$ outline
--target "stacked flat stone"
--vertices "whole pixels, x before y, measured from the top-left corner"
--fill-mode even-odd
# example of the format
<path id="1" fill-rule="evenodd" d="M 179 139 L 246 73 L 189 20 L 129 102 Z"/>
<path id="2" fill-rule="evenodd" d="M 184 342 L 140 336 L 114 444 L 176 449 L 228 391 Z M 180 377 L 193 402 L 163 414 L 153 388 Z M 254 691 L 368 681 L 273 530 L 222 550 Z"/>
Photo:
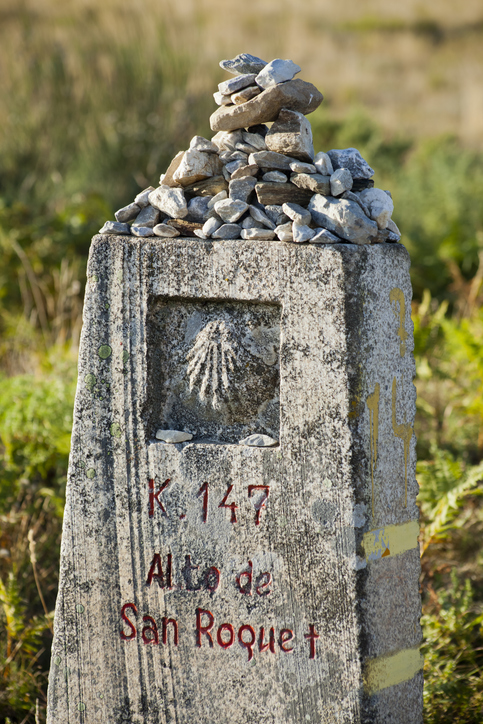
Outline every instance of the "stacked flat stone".
<path id="1" fill-rule="evenodd" d="M 315 154 L 311 126 L 306 116 L 319 106 L 324 98 L 315 86 L 295 77 L 302 69 L 290 60 L 275 59 L 269 63 L 249 54 L 240 54 L 235 59 L 221 61 L 220 66 L 234 76 L 220 84 L 214 98 L 219 107 L 210 118 L 210 125 L 215 134 L 210 140 L 197 135 L 192 139 L 188 150 L 178 152 L 164 173 L 157 188 L 150 186 L 137 195 L 134 202 L 115 212 L 116 221 L 106 221 L 100 234 L 129 234 L 138 237 L 197 237 L 201 239 L 241 239 L 323 244 L 344 243 L 365 244 L 400 241 L 401 233 L 391 217 L 394 208 L 390 192 L 374 188 L 373 171 L 356 148 L 335 149 Z"/>

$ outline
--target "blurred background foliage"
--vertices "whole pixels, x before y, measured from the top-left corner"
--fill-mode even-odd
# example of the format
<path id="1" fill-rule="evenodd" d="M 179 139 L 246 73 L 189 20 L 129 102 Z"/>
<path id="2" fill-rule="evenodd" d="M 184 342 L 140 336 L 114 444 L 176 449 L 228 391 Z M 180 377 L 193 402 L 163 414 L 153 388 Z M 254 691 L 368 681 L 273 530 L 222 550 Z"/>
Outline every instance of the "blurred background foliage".
<path id="1" fill-rule="evenodd" d="M 106 0 L 101 6 L 91 0 L 0 0 L 0 473 L 0 723 L 25 724 L 44 722 L 53 612 L 56 594 L 62 517 L 87 255 L 91 236 L 144 186 L 154 185 L 176 152 L 185 148 L 194 134 L 210 137 L 209 116 L 215 107 L 211 94 L 224 75 L 217 62 L 245 50 L 265 58 L 292 57 L 303 69 L 302 76 L 322 89 L 327 99 L 311 117 L 316 151 L 355 145 L 376 171 L 376 185 L 391 190 L 395 204 L 395 217 L 412 258 L 418 401 L 418 480 L 420 485 L 423 617 L 425 636 L 425 722 L 481 723 L 483 706 L 483 587 L 481 539 L 483 532 L 483 203 L 483 12 L 480 1 L 381 1 L 331 3 L 326 0 L 246 0 L 243 4 L 210 0 L 140 0 L 134 5 L 124 0 Z"/>

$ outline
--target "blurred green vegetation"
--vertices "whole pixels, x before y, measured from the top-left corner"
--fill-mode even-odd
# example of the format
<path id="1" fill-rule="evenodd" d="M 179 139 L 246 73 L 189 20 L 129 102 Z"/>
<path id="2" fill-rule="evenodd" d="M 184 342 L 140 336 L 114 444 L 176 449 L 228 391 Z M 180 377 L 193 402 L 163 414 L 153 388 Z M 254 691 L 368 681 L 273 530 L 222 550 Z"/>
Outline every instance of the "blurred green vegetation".
<path id="1" fill-rule="evenodd" d="M 91 236 L 142 188 L 156 181 L 176 152 L 197 133 L 209 136 L 208 118 L 213 106 L 209 91 L 221 78 L 218 70 L 194 85 L 188 69 L 197 65 L 191 55 L 174 51 L 164 28 L 155 23 L 147 42 L 115 32 L 99 40 L 93 19 L 87 13 L 80 31 L 84 42 L 70 45 L 33 33 L 26 16 L 22 28 L 25 58 L 21 70 L 10 68 L 12 92 L 3 92 L 0 99 L 0 247 L 3 261 L 0 280 L 0 722 L 31 724 L 45 721 L 46 686 L 59 557 L 59 548 L 87 254 Z M 395 204 L 395 217 L 412 258 L 418 399 L 418 474 L 421 490 L 424 618 L 426 667 L 425 720 L 429 723 L 480 722 L 483 702 L 483 579 L 481 562 L 483 450 L 483 152 L 464 148 L 455 137 L 426 140 L 386 136 L 370 118 L 358 112 L 336 121 L 323 106 L 311 116 L 316 150 L 356 146 L 376 171 L 376 185 L 391 190 Z"/>

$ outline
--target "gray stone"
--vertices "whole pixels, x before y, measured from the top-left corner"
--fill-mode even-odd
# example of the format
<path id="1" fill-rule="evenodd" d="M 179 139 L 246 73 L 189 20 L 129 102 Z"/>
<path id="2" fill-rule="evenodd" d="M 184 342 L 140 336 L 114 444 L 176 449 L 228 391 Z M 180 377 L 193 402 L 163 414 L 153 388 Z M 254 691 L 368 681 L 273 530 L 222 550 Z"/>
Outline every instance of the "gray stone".
<path id="1" fill-rule="evenodd" d="M 305 190 L 324 195 L 330 195 L 330 176 L 324 176 L 318 173 L 313 174 L 299 173 L 297 174 L 292 174 L 290 178 L 291 182 L 300 188 Z"/>
<path id="2" fill-rule="evenodd" d="M 182 189 L 178 188 L 171 188 L 167 186 L 161 186 L 149 194 L 149 203 L 156 208 L 171 218 L 184 218 L 188 213 L 187 203 Z"/>
<path id="3" fill-rule="evenodd" d="M 333 173 L 330 178 L 330 185 L 331 195 L 335 197 L 339 196 L 346 191 L 350 191 L 353 184 L 353 180 L 351 174 L 349 170 L 345 168 L 340 168 Z"/>
<path id="4" fill-rule="evenodd" d="M 202 228 L 202 232 L 208 238 L 224 224 L 221 219 L 215 216 L 213 216 L 206 221 Z"/>
<path id="5" fill-rule="evenodd" d="M 217 88 L 222 95 L 231 95 L 249 86 L 253 86 L 257 74 L 250 73 L 236 76 L 220 83 Z"/>
<path id="6" fill-rule="evenodd" d="M 176 229 L 164 223 L 154 225 L 153 231 L 156 236 L 170 238 L 179 236 L 180 232 Z"/>
<path id="7" fill-rule="evenodd" d="M 224 179 L 228 182 L 230 181 L 231 177 L 230 171 L 224 166 L 222 170 L 223 175 Z M 232 162 L 233 164 L 233 170 L 236 170 L 239 166 L 237 165 L 241 162 Z"/>
<path id="8" fill-rule="evenodd" d="M 197 135 L 192 138 L 190 142 L 190 149 L 191 149 L 208 153 L 218 153 L 218 148 L 216 144 L 209 140 L 201 136 Z"/>
<path id="9" fill-rule="evenodd" d="M 280 241 L 289 242 L 293 242 L 293 222 L 289 220 L 289 222 L 279 225 L 275 228 L 275 232 L 277 236 Z"/>
<path id="10" fill-rule="evenodd" d="M 236 104 L 240 104 L 250 100 L 256 96 L 260 94 L 261 90 L 258 86 L 250 86 L 232 94 L 231 99 L 232 103 Z"/>
<path id="11" fill-rule="evenodd" d="M 190 148 L 185 152 L 181 161 L 177 169 L 173 175 L 173 180 L 180 185 L 184 187 L 201 180 L 219 175 L 222 167 L 221 161 L 216 153 L 208 153 Z"/>
<path id="12" fill-rule="evenodd" d="M 87 285 L 63 529 L 61 563 L 48 694 L 47 724 L 147 723 L 246 724 L 422 724 L 422 678 L 417 504 L 414 370 L 409 257 L 403 245 L 293 244 L 242 240 L 201 243 L 199 239 L 154 240 L 97 235 L 91 247 L 86 275 L 100 282 Z M 166 444 L 155 438 L 159 430 L 188 430 L 194 439 L 182 444 Z M 280 445 L 264 448 L 236 444 L 252 434 L 268 435 Z"/>
<path id="13" fill-rule="evenodd" d="M 229 163 L 235 161 L 241 160 L 246 165 L 248 158 L 248 154 L 239 150 L 234 150 L 236 151 L 231 151 L 220 154 L 220 159 L 225 163 Z"/>
<path id="14" fill-rule="evenodd" d="M 158 430 L 156 433 L 156 438 L 164 442 L 173 444 L 188 441 L 193 439 L 193 435 L 185 432 L 173 430 Z"/>
<path id="15" fill-rule="evenodd" d="M 399 238 L 401 238 L 401 233 L 399 229 L 395 223 L 392 219 L 389 219 L 389 220 L 386 227 L 390 232 L 394 234 Z"/>
<path id="16" fill-rule="evenodd" d="M 258 164 L 252 164 L 250 165 L 245 165 L 241 166 L 237 169 L 235 169 L 231 175 L 231 180 L 233 180 L 247 176 L 256 176 L 259 170 Z"/>
<path id="17" fill-rule="evenodd" d="M 194 231 L 194 235 L 199 238 L 203 240 L 205 240 L 209 237 L 203 232 L 203 229 L 195 229 Z"/>
<path id="18" fill-rule="evenodd" d="M 152 227 L 159 223 L 161 214 L 159 210 L 148 203 L 140 212 L 134 221 L 132 226 L 141 226 L 154 228 Z"/>
<path id="19" fill-rule="evenodd" d="M 308 204 L 314 192 L 303 189 L 300 189 L 292 183 L 280 184 L 269 182 L 261 182 L 256 185 L 255 189 L 258 200 L 262 205 L 281 205 L 286 202 L 291 202 L 301 204 Z"/>
<path id="20" fill-rule="evenodd" d="M 263 174 L 262 179 L 264 182 L 283 183 L 287 183 L 288 181 L 287 175 L 280 171 L 271 171 Z"/>
<path id="21" fill-rule="evenodd" d="M 392 243 L 400 242 L 401 236 L 392 231 L 387 230 L 389 231 L 387 239 L 387 242 Z"/>
<path id="22" fill-rule="evenodd" d="M 294 160 L 290 165 L 290 170 L 297 174 L 301 173 L 302 174 L 317 174 L 317 168 L 313 164 L 297 160 Z"/>
<path id="23" fill-rule="evenodd" d="M 275 59 L 265 65 L 255 78 L 255 82 L 262 88 L 266 89 L 277 84 L 292 80 L 296 74 L 300 72 L 301 68 L 292 61 L 290 60 Z"/>
<path id="24" fill-rule="evenodd" d="M 239 105 L 219 107 L 210 117 L 210 126 L 213 131 L 227 131 L 246 128 L 259 124 L 276 120 L 282 108 L 297 111 L 307 115 L 315 110 L 323 100 L 322 94 L 311 84 L 299 79 L 295 79 L 269 88 L 251 100 Z"/>
<path id="25" fill-rule="evenodd" d="M 218 106 L 225 106 L 232 105 L 233 103 L 231 96 L 232 95 L 224 95 L 218 91 L 212 94 L 215 101 Z"/>
<path id="26" fill-rule="evenodd" d="M 242 445 L 256 447 L 272 447 L 279 444 L 277 440 L 267 435 L 259 434 L 253 434 L 239 441 L 239 445 Z"/>
<path id="27" fill-rule="evenodd" d="M 294 221 L 292 228 L 293 237 L 293 241 L 297 243 L 303 243 L 308 241 L 314 237 L 316 233 L 315 230 L 310 228 L 309 226 L 300 224 Z"/>
<path id="28" fill-rule="evenodd" d="M 308 208 L 316 225 L 327 229 L 341 238 L 356 244 L 369 244 L 377 238 L 378 232 L 377 224 L 366 216 L 357 203 L 344 199 L 338 199 L 328 196 L 314 195 L 309 204 Z"/>
<path id="29" fill-rule="evenodd" d="M 257 181 L 253 176 L 247 176 L 237 179 L 231 179 L 229 183 L 229 199 L 241 201 L 246 203 L 251 195 L 254 191 Z"/>
<path id="30" fill-rule="evenodd" d="M 236 149 L 243 152 L 247 154 L 247 156 L 258 150 L 253 146 L 250 144 L 243 142 L 237 144 Z"/>
<path id="31" fill-rule="evenodd" d="M 240 225 L 233 223 L 224 224 L 220 227 L 213 233 L 211 238 L 216 239 L 230 240 L 231 239 L 238 239 L 240 236 L 242 230 Z"/>
<path id="32" fill-rule="evenodd" d="M 198 196 L 191 199 L 188 204 L 188 215 L 189 219 L 195 221 L 204 223 L 209 217 L 210 208 L 209 204 L 212 197 L 206 196 Z"/>
<path id="33" fill-rule="evenodd" d="M 316 168 L 318 173 L 325 176 L 330 176 L 334 171 L 331 160 L 328 154 L 323 152 L 320 152 L 316 154 L 313 162 Z"/>
<path id="34" fill-rule="evenodd" d="M 234 223 L 243 215 L 248 208 L 248 204 L 243 201 L 229 198 L 217 202 L 214 207 L 215 211 L 225 223 Z"/>
<path id="35" fill-rule="evenodd" d="M 272 230 L 275 228 L 275 225 L 261 209 L 254 205 L 250 205 L 249 211 L 252 218 Z"/>
<path id="36" fill-rule="evenodd" d="M 341 196 L 341 197 L 349 200 L 354 201 L 359 204 L 359 205 L 366 215 L 369 217 L 369 210 L 367 206 L 363 202 L 360 197 L 360 193 L 355 193 L 351 191 L 345 191 Z"/>
<path id="37" fill-rule="evenodd" d="M 129 224 L 115 221 L 106 221 L 101 229 L 100 228 L 99 234 L 110 235 L 120 234 L 123 235 L 125 234 L 130 235 L 131 231 Z"/>
<path id="38" fill-rule="evenodd" d="M 342 243 L 341 239 L 326 229 L 316 229 L 316 234 L 310 239 L 310 243 L 325 244 Z"/>
<path id="39" fill-rule="evenodd" d="M 381 189 L 374 188 L 372 189 L 363 190 L 360 194 L 361 201 L 368 207 L 370 218 L 376 221 L 377 224 L 380 230 L 387 228 L 389 222 L 394 208 L 392 198 Z"/>
<path id="40" fill-rule="evenodd" d="M 155 235 L 153 229 L 153 227 L 145 226 L 131 225 L 131 232 L 134 236 L 142 238 L 153 236 Z"/>
<path id="41" fill-rule="evenodd" d="M 221 68 L 234 75 L 250 73 L 259 73 L 267 63 L 258 57 L 245 53 L 237 55 L 234 59 L 221 60 L 219 64 Z"/>
<path id="42" fill-rule="evenodd" d="M 281 205 L 267 204 L 269 205 L 265 205 L 265 212 L 274 224 L 278 226 L 279 225 L 284 224 L 289 221 L 289 217 L 284 213 Z"/>
<path id="43" fill-rule="evenodd" d="M 133 202 L 138 205 L 141 209 L 147 206 L 149 202 L 148 199 L 149 193 L 155 189 L 151 185 L 138 194 L 137 194 Z"/>
<path id="44" fill-rule="evenodd" d="M 267 147 L 265 141 L 265 136 L 258 133 L 254 133 L 247 131 L 242 132 L 243 141 L 248 144 L 254 147 L 255 149 L 260 151 L 267 150 Z"/>
<path id="45" fill-rule="evenodd" d="M 291 202 L 282 204 L 282 211 L 293 221 L 299 224 L 303 225 L 307 225 L 311 223 L 312 217 L 310 211 L 295 203 L 289 203 Z"/>
<path id="46" fill-rule="evenodd" d="M 255 163 L 261 168 L 267 170 L 290 170 L 290 164 L 293 160 L 293 159 L 282 154 L 268 150 L 266 151 L 259 151 L 250 155 L 249 160 L 248 158 L 250 164 Z"/>
<path id="47" fill-rule="evenodd" d="M 251 216 L 246 216 L 241 223 L 242 229 L 264 229 L 268 228 L 264 224 L 259 221 L 257 221 Z"/>
<path id="48" fill-rule="evenodd" d="M 275 238 L 275 232 L 269 229 L 249 228 L 243 228 L 241 232 L 241 239 L 246 240 L 271 240 Z"/>
<path id="49" fill-rule="evenodd" d="M 217 202 L 221 200 L 225 199 L 229 196 L 226 190 L 223 190 L 208 199 L 208 209 L 212 209 Z"/>
<path id="50" fill-rule="evenodd" d="M 313 142 L 311 124 L 302 113 L 284 108 L 282 108 L 276 120 L 268 132 L 265 138 L 266 145 L 269 150 L 284 154 L 305 162 L 312 161 L 314 154 Z"/>
<path id="51" fill-rule="evenodd" d="M 354 148 L 349 148 L 345 149 L 334 149 L 329 151 L 328 154 L 332 163 L 334 171 L 341 168 L 345 168 L 349 170 L 353 179 L 369 179 L 374 175 L 374 171 L 362 157 L 359 151 Z"/>
<path id="52" fill-rule="evenodd" d="M 224 171 L 226 170 L 228 174 L 230 174 L 239 169 L 242 168 L 246 167 L 246 161 L 239 159 L 227 163 L 224 167 Z"/>
<path id="53" fill-rule="evenodd" d="M 243 138 L 241 130 L 236 130 L 232 131 L 220 131 L 213 136 L 211 140 L 218 148 L 220 152 L 227 151 L 235 151 L 238 143 L 242 142 Z"/>
<path id="54" fill-rule="evenodd" d="M 140 207 L 137 203 L 132 203 L 115 212 L 116 221 L 121 222 L 127 222 L 135 218 L 140 211 Z"/>
<path id="55" fill-rule="evenodd" d="M 174 175 L 179 167 L 184 156 L 184 151 L 179 151 L 170 163 L 165 173 L 161 176 L 160 181 L 160 185 L 163 185 L 173 187 L 180 186 L 174 179 Z M 149 200 L 149 193 L 148 198 Z"/>

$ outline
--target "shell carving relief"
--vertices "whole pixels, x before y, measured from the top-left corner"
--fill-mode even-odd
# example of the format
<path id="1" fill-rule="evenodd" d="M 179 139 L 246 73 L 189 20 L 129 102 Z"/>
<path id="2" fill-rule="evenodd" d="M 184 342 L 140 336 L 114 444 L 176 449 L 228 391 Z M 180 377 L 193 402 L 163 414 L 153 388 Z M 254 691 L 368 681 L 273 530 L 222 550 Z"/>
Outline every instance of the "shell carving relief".
<path id="1" fill-rule="evenodd" d="M 218 410 L 221 406 L 221 398 L 230 397 L 230 388 L 233 383 L 233 376 L 237 359 L 235 350 L 236 346 L 235 336 L 231 326 L 224 321 L 210 321 L 198 334 L 193 346 L 187 355 L 188 365 L 189 387 L 190 391 L 196 390 L 200 401 L 204 404 L 211 402 L 212 407 Z"/>

